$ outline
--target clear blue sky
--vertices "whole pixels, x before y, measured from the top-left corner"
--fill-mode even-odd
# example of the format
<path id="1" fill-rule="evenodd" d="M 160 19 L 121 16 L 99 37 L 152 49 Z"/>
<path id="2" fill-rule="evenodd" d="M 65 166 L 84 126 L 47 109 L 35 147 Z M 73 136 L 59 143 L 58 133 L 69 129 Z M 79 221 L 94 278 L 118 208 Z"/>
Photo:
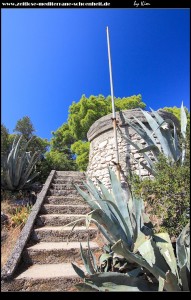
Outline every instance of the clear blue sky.
<path id="1" fill-rule="evenodd" d="M 2 9 L 2 99 L 1 122 L 12 132 L 18 120 L 24 116 L 29 116 L 36 130 L 36 135 L 48 139 L 52 137 L 51 133 L 67 121 L 69 105 L 74 101 L 78 102 L 83 94 L 87 96 L 102 94 L 106 96 L 110 94 L 109 72 L 107 50 L 106 26 L 109 26 L 113 73 L 114 95 L 118 97 L 122 97 L 141 94 L 143 101 L 147 104 L 147 108 L 157 109 L 166 106 L 175 106 L 180 107 L 182 101 L 190 110 L 190 68 L 190 18 L 189 9 L 79 9 L 29 9 Z"/>

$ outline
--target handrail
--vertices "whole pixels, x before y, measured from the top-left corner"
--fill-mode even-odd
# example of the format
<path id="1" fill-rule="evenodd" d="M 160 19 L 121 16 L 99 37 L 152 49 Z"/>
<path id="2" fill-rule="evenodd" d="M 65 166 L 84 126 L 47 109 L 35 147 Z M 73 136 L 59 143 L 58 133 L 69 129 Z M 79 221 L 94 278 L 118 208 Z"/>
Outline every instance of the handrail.
<path id="1" fill-rule="evenodd" d="M 40 210 L 42 204 L 44 200 L 51 183 L 56 171 L 52 170 L 49 175 L 42 189 L 37 198 L 36 202 L 33 207 L 25 225 L 23 228 L 12 252 L 1 272 L 1 278 L 2 280 L 9 279 L 12 277 L 20 261 L 21 255 L 26 244 L 29 238 L 36 218 Z"/>

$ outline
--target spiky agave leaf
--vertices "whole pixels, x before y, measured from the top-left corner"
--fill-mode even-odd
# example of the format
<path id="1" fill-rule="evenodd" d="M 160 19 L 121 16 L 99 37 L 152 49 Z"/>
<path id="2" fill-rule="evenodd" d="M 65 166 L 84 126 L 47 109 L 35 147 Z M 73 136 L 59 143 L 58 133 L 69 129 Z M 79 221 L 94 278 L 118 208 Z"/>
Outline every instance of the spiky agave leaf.
<path id="1" fill-rule="evenodd" d="M 169 157 L 166 157 L 169 159 L 176 162 L 177 161 L 179 160 L 181 154 L 180 152 L 178 138 L 176 131 L 176 127 L 174 123 L 171 119 L 165 119 L 165 120 L 160 116 L 158 112 L 151 109 L 151 110 L 155 117 L 158 122 L 159 125 L 157 129 L 160 128 L 161 134 L 162 134 L 167 146 L 168 146 L 169 152 Z M 173 128 L 173 136 L 172 136 L 170 128 L 167 126 L 167 128 L 163 128 L 164 123 L 165 124 L 167 124 Z"/>
<path id="2" fill-rule="evenodd" d="M 178 291 L 182 288 L 187 291 L 188 287 L 188 284 L 185 278 L 189 267 L 185 267 L 186 259 L 189 251 L 186 252 L 185 246 L 182 241 L 185 240 L 186 232 L 185 230 L 177 241 L 179 248 L 179 260 L 181 260 L 180 270 L 182 283 L 179 279 L 176 261 L 170 239 L 167 234 L 158 234 L 154 235 L 151 229 L 148 233 L 145 232 L 143 204 L 142 199 L 135 199 L 132 192 L 131 196 L 128 200 L 129 204 L 125 200 L 123 190 L 119 181 L 113 171 L 109 168 L 112 191 L 110 194 L 103 184 L 99 182 L 99 185 L 101 192 L 90 182 L 89 195 L 81 191 L 81 195 L 85 197 L 87 201 L 92 205 L 91 196 L 92 192 L 95 199 L 97 208 L 90 213 L 88 212 L 89 222 L 94 221 L 97 226 L 102 229 L 106 238 L 112 245 L 111 250 L 115 253 L 122 256 L 130 263 L 135 263 L 151 272 L 159 282 L 158 290 L 172 291 L 173 290 Z M 97 289 L 101 291 L 105 289 L 105 283 L 108 289 L 113 290 L 117 289 L 116 282 L 109 284 L 103 281 L 103 284 Z M 97 283 L 89 282 L 85 277 L 85 282 L 93 287 L 98 286 Z M 96 271 L 92 263 L 92 270 Z M 133 237 L 131 242 L 128 237 Z M 86 264 L 88 263 L 88 259 L 86 257 Z M 126 287 L 121 287 L 123 291 Z M 132 232 L 131 234 L 129 228 L 131 228 Z M 183 278 L 185 279 L 183 283 Z"/>
<path id="3" fill-rule="evenodd" d="M 90 256 L 86 254 L 82 247 L 81 242 L 80 244 L 80 249 L 81 257 L 85 267 L 88 274 L 90 274 L 90 275 L 95 273 L 95 271 L 91 262 Z"/>
<path id="4" fill-rule="evenodd" d="M 4 169 L 5 178 L 4 179 L 6 187 L 11 190 L 16 190 L 21 189 L 38 175 L 38 173 L 33 173 L 30 177 L 30 175 L 34 169 L 35 166 L 40 157 L 40 153 L 38 151 L 34 153 L 32 157 L 30 157 L 26 150 L 28 146 L 32 139 L 31 139 L 27 142 L 21 145 L 21 144 L 23 138 L 22 134 L 21 136 L 15 138 L 13 142 L 12 147 L 8 155 L 7 160 L 4 165 L 3 169 Z"/>
<path id="5" fill-rule="evenodd" d="M 144 166 L 144 165 L 146 166 L 148 171 L 152 174 L 154 175 L 154 166 L 153 162 L 145 152 L 142 153 L 142 154 L 144 158 L 147 163 L 147 165 L 140 161 L 140 164 Z M 122 133 L 122 132 L 118 127 L 118 131 L 123 138 L 128 141 L 128 143 L 132 145 L 137 151 L 139 151 L 143 149 L 140 143 L 134 143 L 132 140 Z"/>
<path id="6" fill-rule="evenodd" d="M 168 234 L 169 233 L 157 233 L 159 234 L 155 234 L 153 238 L 154 238 L 156 245 L 158 248 L 160 252 L 169 266 L 171 271 L 175 276 L 179 277 L 178 272 L 176 260 L 174 253 L 174 252 L 170 238 Z"/>
<path id="7" fill-rule="evenodd" d="M 99 291 L 147 291 L 156 290 L 156 286 L 152 284 L 141 278 L 133 277 L 126 274 L 124 274 L 116 272 L 103 272 L 105 273 L 100 273 L 91 275 L 87 278 L 85 279 L 85 283 L 92 284 L 97 287 Z"/>
<path id="8" fill-rule="evenodd" d="M 186 134 L 187 122 L 187 118 L 185 110 L 183 105 L 183 101 L 181 107 L 181 133 L 183 137 L 182 148 L 182 156 L 181 161 L 183 165 L 185 159 L 186 153 L 185 144 Z"/>

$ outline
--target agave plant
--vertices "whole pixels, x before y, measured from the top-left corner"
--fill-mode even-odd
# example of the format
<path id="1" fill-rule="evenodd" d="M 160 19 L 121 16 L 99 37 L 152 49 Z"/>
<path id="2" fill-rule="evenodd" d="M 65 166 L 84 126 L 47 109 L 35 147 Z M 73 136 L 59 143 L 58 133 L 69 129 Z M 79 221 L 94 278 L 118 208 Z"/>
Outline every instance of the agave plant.
<path id="1" fill-rule="evenodd" d="M 188 230 L 184 229 L 177 240 L 177 259 L 176 259 L 171 241 L 168 233 L 154 233 L 148 216 L 144 212 L 144 207 L 142 199 L 138 199 L 131 194 L 129 198 L 127 192 L 123 190 L 114 172 L 109 168 L 112 191 L 110 193 L 102 183 L 98 181 L 99 190 L 88 177 L 87 182 L 83 182 L 88 192 L 83 191 L 76 185 L 76 189 L 93 210 L 86 216 L 86 223 L 88 227 L 91 221 L 96 224 L 99 229 L 111 245 L 111 250 L 126 259 L 128 263 L 136 265 L 135 269 L 123 274 L 113 272 L 105 273 L 99 271 L 95 264 L 95 259 L 90 250 L 86 255 L 81 247 L 81 253 L 88 275 L 86 276 L 84 272 L 76 265 L 72 264 L 77 274 L 84 279 L 84 283 L 77 287 L 87 290 L 87 286 L 92 289 L 101 291 L 112 290 L 128 291 L 137 290 L 150 290 L 157 289 L 153 279 L 152 284 L 138 276 L 140 272 L 137 271 L 137 266 L 143 272 L 149 272 L 158 283 L 157 288 L 160 291 L 164 290 L 169 291 L 180 291 L 189 289 L 188 278 L 190 269 L 188 257 L 189 253 L 188 237 L 186 240 L 186 234 Z"/>
<path id="2" fill-rule="evenodd" d="M 121 130 L 118 126 L 118 131 L 122 137 L 128 141 L 137 151 L 137 153 L 142 154 L 146 162 L 138 161 L 139 163 L 153 175 L 156 175 L 156 171 L 154 167 L 154 163 L 158 161 L 159 154 L 163 153 L 162 154 L 168 159 L 169 163 L 179 161 L 183 164 L 185 157 L 185 142 L 186 135 L 187 119 L 184 107 L 182 102 L 181 109 L 181 132 L 183 139 L 182 147 L 182 151 L 181 151 L 179 143 L 175 123 L 170 119 L 164 119 L 160 116 L 158 112 L 151 109 L 153 116 L 147 112 L 142 110 L 142 112 L 147 121 L 150 128 L 146 127 L 144 123 L 137 118 L 133 116 L 134 120 L 135 121 L 131 121 L 124 117 L 127 124 L 135 130 L 135 132 L 139 134 L 142 139 L 146 142 L 147 146 L 143 149 L 141 144 L 137 142 L 135 143 L 125 135 L 124 135 Z M 148 152 L 152 153 L 152 159 L 149 157 Z M 170 127 L 174 129 L 171 132 Z M 157 139 L 154 138 L 154 134 L 155 135 Z"/>
<path id="3" fill-rule="evenodd" d="M 11 190 L 19 190 L 25 187 L 30 184 L 33 179 L 40 173 L 34 172 L 36 164 L 40 157 L 40 151 L 37 151 L 31 156 L 30 152 L 26 152 L 27 148 L 29 144 L 33 139 L 32 137 L 28 142 L 23 142 L 23 136 L 21 135 L 18 140 L 18 137 L 15 138 L 8 156 L 3 158 L 2 165 L 1 183 L 2 187 Z"/>

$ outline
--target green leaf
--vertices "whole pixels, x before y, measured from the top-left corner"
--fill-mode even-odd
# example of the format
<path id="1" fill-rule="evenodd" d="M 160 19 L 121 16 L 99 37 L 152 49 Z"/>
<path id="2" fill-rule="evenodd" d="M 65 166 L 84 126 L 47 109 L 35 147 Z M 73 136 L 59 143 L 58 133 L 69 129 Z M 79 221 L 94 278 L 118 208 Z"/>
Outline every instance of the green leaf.
<path id="1" fill-rule="evenodd" d="M 137 153 L 141 153 L 146 152 L 153 150 L 158 149 L 158 147 L 154 145 L 149 145 L 151 146 L 148 146 L 137 151 Z"/>
<path id="2" fill-rule="evenodd" d="M 183 103 L 182 101 L 181 110 L 181 132 L 184 140 L 182 144 L 182 160 L 181 158 L 182 165 L 185 159 L 186 151 L 185 146 L 186 132 L 187 122 L 187 118 L 186 113 L 184 109 Z"/>
<path id="3" fill-rule="evenodd" d="M 76 188 L 78 192 L 88 204 L 92 209 L 96 209 L 99 208 L 99 207 L 95 201 L 91 199 L 91 198 L 87 193 L 82 190 L 76 185 L 74 183 L 74 185 Z"/>
<path id="4" fill-rule="evenodd" d="M 154 164 L 152 167 L 150 167 L 143 162 L 139 160 L 134 158 L 134 156 L 130 153 L 131 158 L 135 161 L 136 161 L 138 165 L 140 164 L 141 165 L 151 174 L 154 176 L 156 176 L 156 172 L 154 168 Z"/>
<path id="5" fill-rule="evenodd" d="M 92 286 L 94 286 L 86 283 L 78 283 L 80 284 L 75 284 L 75 287 L 78 288 L 79 291 L 82 292 L 97 292 L 98 290 L 98 288 L 97 287 L 93 288 Z"/>
<path id="6" fill-rule="evenodd" d="M 71 263 L 74 270 L 76 272 L 78 276 L 84 279 L 85 277 L 85 275 L 82 269 L 81 269 L 76 265 L 72 263 Z"/>
<path id="7" fill-rule="evenodd" d="M 162 277 L 159 276 L 159 286 L 158 291 L 163 291 L 164 287 L 165 281 Z"/>
<path id="8" fill-rule="evenodd" d="M 128 276 L 128 275 L 116 272 L 105 272 L 107 273 L 102 273 L 90 275 L 90 277 L 86 280 L 87 284 L 88 282 L 92 283 L 96 285 L 100 291 L 147 291 L 156 290 L 156 287 L 152 284 L 142 279 Z"/>
<path id="9" fill-rule="evenodd" d="M 116 205 L 112 202 L 108 200 L 102 200 L 107 202 L 110 208 L 111 208 L 112 205 L 113 209 L 112 211 L 115 216 L 119 222 L 121 227 L 122 227 L 124 231 L 126 234 L 128 240 L 128 244 L 131 248 L 132 240 L 131 234 L 129 228 L 124 219 L 120 211 Z"/>
<path id="10" fill-rule="evenodd" d="M 127 206 L 127 203 L 123 197 L 123 191 L 121 187 L 121 184 L 116 175 L 114 171 L 112 171 L 109 167 L 109 172 L 111 183 L 112 190 L 114 198 L 115 198 L 116 204 L 124 219 L 126 223 L 129 230 L 131 237 L 133 234 L 133 230 L 131 222 L 130 217 Z M 126 200 L 128 200 L 127 198 Z"/>
<path id="11" fill-rule="evenodd" d="M 142 146 L 137 142 L 137 143 L 132 142 L 131 139 L 129 139 L 126 135 L 122 134 L 121 130 L 118 128 L 118 131 L 122 137 L 130 143 L 133 147 L 139 151 L 141 148 L 142 150 Z M 144 158 L 147 162 L 151 170 L 152 173 L 153 162 L 152 161 L 149 157 L 149 156 L 144 153 L 142 153 Z"/>
<path id="12" fill-rule="evenodd" d="M 168 145 L 169 151 L 169 158 L 173 159 L 174 161 L 178 161 L 179 157 L 180 159 L 180 154 L 178 138 L 176 131 L 176 127 L 174 123 L 171 119 L 165 119 L 165 120 L 155 111 L 151 109 L 155 117 L 159 124 L 158 128 L 156 130 L 160 128 L 164 139 L 165 140 L 167 145 Z M 166 130 L 162 128 L 163 124 L 165 124 L 165 123 L 170 125 L 173 126 L 174 132 L 174 138 L 172 137 L 170 129 L 166 129 Z M 168 156 L 167 157 L 168 159 Z"/>
<path id="13" fill-rule="evenodd" d="M 92 251 L 91 250 L 89 242 L 89 236 L 87 241 L 88 245 L 88 251 L 91 261 L 92 259 L 93 265 L 94 273 L 97 272 L 98 272 L 98 267 L 96 261 L 96 259 Z"/>
<path id="14" fill-rule="evenodd" d="M 170 238 L 168 234 L 169 233 L 159 233 L 154 235 L 154 239 L 158 248 L 160 252 L 163 256 L 165 260 L 169 266 L 171 270 L 171 271 L 174 275 L 178 276 L 178 272 L 177 268 L 176 259 L 174 253 L 174 252 Z"/>
<path id="15" fill-rule="evenodd" d="M 151 133 L 151 131 L 145 126 L 143 122 L 141 122 L 138 118 L 134 117 L 134 118 L 136 121 L 143 129 L 147 134 L 147 135 L 151 140 L 153 142 L 151 143 L 148 143 L 148 141 L 146 141 L 148 145 L 153 145 L 151 144 L 153 143 L 156 147 L 157 145 L 156 141 Z M 158 150 L 158 147 L 157 148 Z"/>
<path id="16" fill-rule="evenodd" d="M 133 253 L 136 253 L 138 250 L 139 246 L 145 242 L 148 238 L 145 234 L 140 231 L 134 244 Z"/>
<path id="17" fill-rule="evenodd" d="M 182 231 L 178 237 L 176 243 L 176 250 L 178 262 L 180 269 L 187 263 L 188 259 L 187 253 L 185 245 L 185 238 L 187 233 L 189 229 L 190 224 L 188 223 L 183 229 Z"/>
<path id="18" fill-rule="evenodd" d="M 81 257 L 82 259 L 87 272 L 87 273 L 91 275 L 92 274 L 95 272 L 91 263 L 91 261 L 89 257 L 85 253 L 83 250 L 81 243 L 80 242 L 80 247 Z"/>
<path id="19" fill-rule="evenodd" d="M 128 241 L 126 236 L 123 230 L 119 225 L 119 223 L 115 223 L 113 219 L 113 221 L 107 216 L 105 212 L 104 212 L 100 209 L 96 209 L 98 210 L 94 210 L 91 215 L 93 219 L 95 219 L 98 223 L 104 227 L 114 240 L 115 241 L 119 240 L 121 238 L 123 239 L 125 243 L 128 243 Z"/>
<path id="20" fill-rule="evenodd" d="M 103 283 L 102 287 L 99 288 L 100 291 L 116 292 L 120 292 L 141 291 L 137 286 L 125 285 L 120 285 L 110 282 L 105 282 L 107 283 Z"/>
<path id="21" fill-rule="evenodd" d="M 92 222 L 95 223 L 95 224 L 100 231 L 106 239 L 108 242 L 112 244 L 116 242 L 115 241 L 108 231 L 101 225 L 100 226 L 99 222 L 93 219 L 92 218 Z"/>
<path id="22" fill-rule="evenodd" d="M 100 263 L 101 264 L 109 259 L 112 259 L 112 255 L 107 253 L 103 253 L 100 257 L 99 259 Z"/>
<path id="23" fill-rule="evenodd" d="M 157 147 L 157 144 L 155 140 L 151 134 L 151 131 L 139 120 L 135 117 L 134 118 L 136 121 L 140 126 L 139 126 L 136 124 L 132 122 L 129 122 L 127 118 L 124 118 L 128 125 L 132 127 L 144 140 L 148 145 L 149 146 L 154 145 L 156 146 L 155 151 Z"/>
<path id="24" fill-rule="evenodd" d="M 166 274 L 166 277 L 164 287 L 167 291 L 181 291 L 181 290 L 178 284 L 177 277 L 170 271 L 169 270 Z"/>
<path id="25" fill-rule="evenodd" d="M 103 267 L 104 268 L 104 272 L 108 272 L 109 271 L 110 263 L 112 259 L 112 255 L 107 253 L 104 253 L 100 256 L 99 260 L 101 268 L 101 271 Z"/>
<path id="26" fill-rule="evenodd" d="M 107 205 L 107 204 L 102 201 L 101 195 L 97 188 L 94 186 L 93 182 L 89 179 L 88 178 L 88 183 L 87 185 L 84 181 L 84 184 L 89 192 L 94 198 L 96 203 L 97 203 L 98 207 L 102 209 L 107 215 L 107 216 L 111 218 L 111 213 Z"/>
<path id="27" fill-rule="evenodd" d="M 114 203 L 116 204 L 115 199 L 113 196 L 108 190 L 105 186 L 101 181 L 97 179 L 98 184 L 101 190 L 103 197 L 103 199 L 108 200 L 109 200 Z"/>
<path id="28" fill-rule="evenodd" d="M 141 219 L 144 206 L 143 201 L 142 199 L 138 199 L 135 197 L 133 198 L 134 212 L 136 222 L 136 226 L 137 232 L 136 236 L 138 236 L 139 233 L 141 228 Z"/>
<path id="29" fill-rule="evenodd" d="M 160 143 L 164 153 L 166 157 L 169 157 L 170 156 L 168 143 L 167 142 L 161 132 L 159 128 L 158 129 L 158 124 L 152 116 L 147 112 L 142 110 L 143 113 L 149 125 L 153 131 L 156 135 Z"/>
<path id="30" fill-rule="evenodd" d="M 136 268 L 132 270 L 125 274 L 129 275 L 127 276 L 137 277 L 141 274 L 139 273 L 143 273 L 143 268 L 141 267 L 137 267 L 139 268 Z"/>
<path id="31" fill-rule="evenodd" d="M 183 136 L 184 140 L 186 137 L 186 132 L 187 122 L 187 118 L 185 110 L 183 104 L 183 103 L 182 101 L 181 108 L 181 132 Z"/>
<path id="32" fill-rule="evenodd" d="M 132 263 L 136 263 L 141 266 L 147 268 L 145 269 L 149 270 L 158 280 L 160 275 L 163 278 L 165 278 L 165 273 L 159 268 L 156 265 L 151 267 L 145 259 L 144 259 L 139 255 L 135 254 L 130 251 L 129 250 L 123 242 L 124 241 L 119 240 L 112 246 L 112 250 L 116 253 L 121 255 L 125 258 L 130 262 Z"/>
<path id="33" fill-rule="evenodd" d="M 186 262 L 183 267 L 180 270 L 180 276 L 183 289 L 183 291 L 190 291 L 190 286 L 189 288 L 190 280 L 190 273 L 187 267 L 187 266 Z"/>
<path id="34" fill-rule="evenodd" d="M 147 240 L 138 247 L 138 250 L 142 256 L 148 263 L 152 268 L 153 266 L 156 262 L 156 260 L 154 250 L 151 244 L 151 239 Z"/>

